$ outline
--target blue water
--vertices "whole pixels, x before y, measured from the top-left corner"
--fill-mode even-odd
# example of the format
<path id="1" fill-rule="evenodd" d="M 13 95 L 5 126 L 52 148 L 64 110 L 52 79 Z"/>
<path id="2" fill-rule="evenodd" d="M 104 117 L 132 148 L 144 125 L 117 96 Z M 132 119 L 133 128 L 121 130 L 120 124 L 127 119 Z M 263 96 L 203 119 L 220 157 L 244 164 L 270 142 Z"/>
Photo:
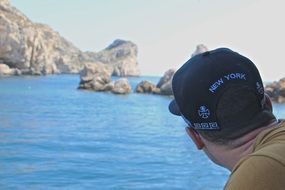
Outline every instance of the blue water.
<path id="1" fill-rule="evenodd" d="M 211 163 L 201 151 L 197 151 L 185 133 L 184 128 L 184 122 L 179 118 L 168 113 L 167 107 L 171 99 L 167 97 L 132 93 L 128 95 L 114 95 L 110 93 L 99 93 L 77 90 L 79 77 L 75 75 L 62 75 L 58 76 L 34 77 L 9 77 L 0 79 L 0 190 L 35 189 L 66 189 L 70 190 L 93 189 L 103 190 L 116 189 L 161 189 L 221 190 L 230 172 Z M 143 78 L 157 83 L 158 77 L 129 78 L 133 89 Z M 279 104 L 274 104 L 275 112 L 279 117 L 285 117 L 285 105 Z"/>

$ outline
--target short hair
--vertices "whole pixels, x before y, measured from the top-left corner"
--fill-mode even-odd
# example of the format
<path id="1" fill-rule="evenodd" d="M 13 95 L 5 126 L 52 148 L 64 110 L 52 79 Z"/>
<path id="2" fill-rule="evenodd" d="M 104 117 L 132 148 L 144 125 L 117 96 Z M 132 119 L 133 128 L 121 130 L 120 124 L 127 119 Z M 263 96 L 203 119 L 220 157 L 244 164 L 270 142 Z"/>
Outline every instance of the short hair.
<path id="1" fill-rule="evenodd" d="M 218 104 L 217 103 L 216 115 L 221 128 L 220 130 L 216 131 L 197 130 L 203 137 L 212 142 L 220 144 L 227 144 L 231 141 L 236 139 L 258 128 L 263 127 L 270 123 L 274 119 L 276 119 L 271 109 L 267 105 L 262 105 L 253 90 L 243 86 L 235 86 L 227 89 L 220 98 Z"/>

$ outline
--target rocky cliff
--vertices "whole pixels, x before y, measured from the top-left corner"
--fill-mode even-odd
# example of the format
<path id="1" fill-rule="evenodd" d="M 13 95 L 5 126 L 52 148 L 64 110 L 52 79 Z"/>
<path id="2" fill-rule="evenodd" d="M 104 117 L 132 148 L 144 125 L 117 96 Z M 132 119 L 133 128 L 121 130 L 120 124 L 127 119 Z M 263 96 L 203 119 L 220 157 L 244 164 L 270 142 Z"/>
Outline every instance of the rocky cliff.
<path id="1" fill-rule="evenodd" d="M 87 52 L 83 54 L 83 58 L 85 61 L 92 62 L 98 62 L 103 64 L 112 65 L 113 67 L 112 75 L 117 76 L 139 76 L 140 72 L 137 61 L 137 56 L 138 50 L 137 46 L 133 43 L 129 41 L 126 41 L 117 39 L 113 43 L 103 50 L 97 53 L 89 52 Z"/>
<path id="2" fill-rule="evenodd" d="M 138 68 L 137 59 L 137 46 L 131 42 L 120 40 L 115 40 L 112 44 L 102 51 L 97 53 L 91 52 L 83 52 L 81 51 L 71 43 L 62 37 L 48 26 L 43 24 L 34 23 L 23 14 L 11 5 L 8 0 L 0 0 L 0 64 L 8 65 L 10 69 L 14 69 L 15 71 L 9 73 L 26 74 L 38 74 L 71 73 L 79 73 L 83 68 L 86 62 L 98 63 L 102 63 L 111 65 L 113 69 L 112 74 L 119 76 L 136 76 L 140 73 Z"/>

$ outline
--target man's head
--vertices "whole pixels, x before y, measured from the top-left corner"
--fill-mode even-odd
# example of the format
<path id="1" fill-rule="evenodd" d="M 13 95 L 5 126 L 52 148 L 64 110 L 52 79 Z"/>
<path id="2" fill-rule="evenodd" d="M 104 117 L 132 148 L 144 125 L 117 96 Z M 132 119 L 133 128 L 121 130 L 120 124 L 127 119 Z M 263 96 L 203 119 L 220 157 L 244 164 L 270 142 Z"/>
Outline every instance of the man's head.
<path id="1" fill-rule="evenodd" d="M 247 58 L 227 48 L 220 48 L 215 50 L 210 51 L 194 56 L 183 65 L 174 75 L 172 83 L 172 87 L 175 99 L 170 103 L 169 108 L 173 114 L 182 116 L 189 126 L 200 134 L 206 139 L 214 143 L 225 144 L 242 136 L 257 128 L 264 126 L 274 119 L 274 116 L 264 93 L 262 80 L 256 66 Z"/>

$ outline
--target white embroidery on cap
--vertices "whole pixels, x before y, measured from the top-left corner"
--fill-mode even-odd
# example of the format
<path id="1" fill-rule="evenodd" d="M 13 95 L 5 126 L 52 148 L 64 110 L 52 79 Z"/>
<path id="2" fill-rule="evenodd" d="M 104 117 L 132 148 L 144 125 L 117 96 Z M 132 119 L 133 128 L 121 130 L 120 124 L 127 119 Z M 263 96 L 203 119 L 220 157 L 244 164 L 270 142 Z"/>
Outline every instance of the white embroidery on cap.
<path id="1" fill-rule="evenodd" d="M 206 106 L 201 106 L 198 111 L 198 114 L 201 118 L 206 119 L 210 116 L 210 113 L 209 108 L 208 110 Z"/>
<path id="2" fill-rule="evenodd" d="M 216 122 L 213 122 L 209 123 L 210 130 L 211 129 L 219 129 L 218 123 Z"/>
<path id="3" fill-rule="evenodd" d="M 256 87 L 257 91 L 261 94 L 264 94 L 264 90 L 262 86 L 259 82 L 256 82 Z"/>
<path id="4" fill-rule="evenodd" d="M 215 89 L 219 89 L 217 88 L 222 85 L 224 82 L 222 78 L 221 78 L 215 82 L 210 86 L 209 90 L 213 93 L 217 90 Z"/>
<path id="5" fill-rule="evenodd" d="M 215 93 L 219 88 L 220 87 L 226 83 L 227 81 L 236 80 L 247 80 L 246 78 L 246 74 L 242 73 L 232 73 L 225 75 L 221 78 L 220 78 L 212 84 L 210 85 L 209 90 L 210 92 Z"/>
<path id="6" fill-rule="evenodd" d="M 218 123 L 216 122 L 211 122 L 207 123 L 194 123 L 194 129 L 200 130 L 198 129 L 204 130 L 208 130 L 206 129 L 210 130 L 214 130 L 219 129 Z"/>

